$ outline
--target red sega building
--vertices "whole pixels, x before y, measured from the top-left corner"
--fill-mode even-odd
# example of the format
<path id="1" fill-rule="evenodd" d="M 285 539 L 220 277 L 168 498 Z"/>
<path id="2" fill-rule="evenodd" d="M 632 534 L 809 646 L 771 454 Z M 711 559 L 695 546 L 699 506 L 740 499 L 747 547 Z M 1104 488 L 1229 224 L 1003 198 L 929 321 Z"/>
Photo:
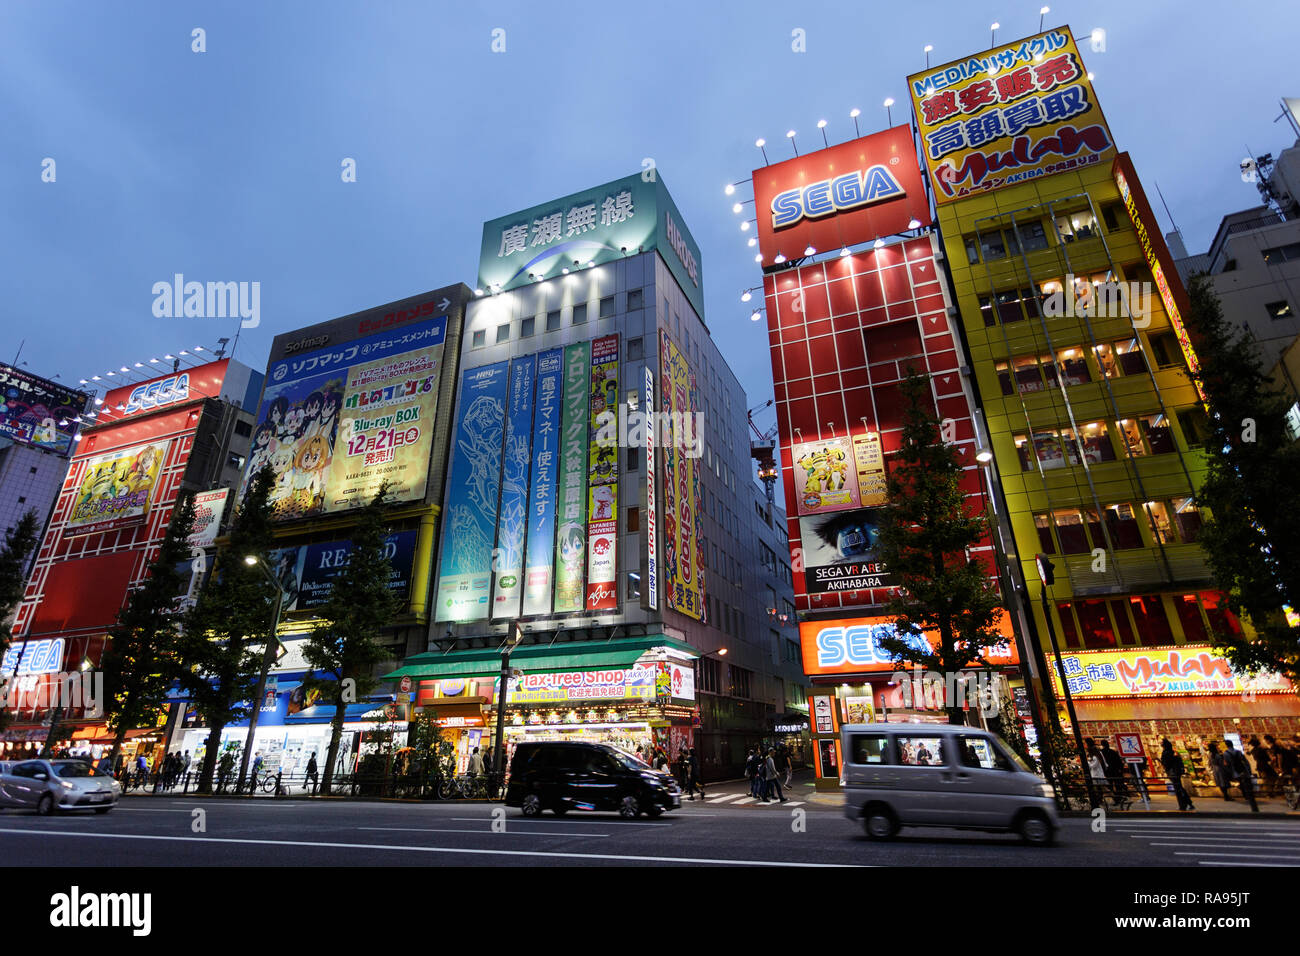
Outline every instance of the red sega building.
<path id="1" fill-rule="evenodd" d="M 10 698 L 12 722 L 0 744 L 0 756 L 41 749 L 55 722 L 54 745 L 98 753 L 111 739 L 101 714 L 96 714 L 94 677 L 127 592 L 142 580 L 165 534 L 180 493 L 233 486 L 238 482 L 241 450 L 246 455 L 252 418 L 241 408 L 260 391 L 261 374 L 224 358 L 111 390 L 104 396 L 95 425 L 84 429 L 37 555 L 13 629 L 15 639 L 6 655 L 5 670 L 16 675 L 17 690 Z M 68 705 L 55 691 L 61 674 L 82 673 L 82 692 Z M 131 731 L 129 749 L 148 749 L 161 738 L 161 731 Z"/>
<path id="2" fill-rule="evenodd" d="M 881 670 L 895 671 L 894 664 L 846 665 L 827 670 L 811 662 L 809 641 L 833 626 L 878 625 L 893 582 L 872 553 L 890 458 L 900 447 L 904 405 L 901 385 L 911 368 L 931 376 L 933 402 L 949 442 L 956 445 L 965 465 L 961 484 L 973 512 L 991 507 L 990 482 L 975 454 L 988 445 L 977 419 L 960 330 L 942 263 L 942 245 L 934 232 L 909 126 L 901 126 L 753 171 L 780 444 L 780 459 L 806 673 L 816 682 L 840 687 L 812 694 L 810 702 L 820 778 L 839 776 L 835 734 L 840 722 L 865 715 L 879 720 Z M 973 553 L 996 577 L 998 565 L 991 541 Z M 1007 676 L 1017 676 L 1019 657 L 1009 622 L 1004 631 L 1013 640 Z M 898 707 L 897 691 L 883 703 Z"/>

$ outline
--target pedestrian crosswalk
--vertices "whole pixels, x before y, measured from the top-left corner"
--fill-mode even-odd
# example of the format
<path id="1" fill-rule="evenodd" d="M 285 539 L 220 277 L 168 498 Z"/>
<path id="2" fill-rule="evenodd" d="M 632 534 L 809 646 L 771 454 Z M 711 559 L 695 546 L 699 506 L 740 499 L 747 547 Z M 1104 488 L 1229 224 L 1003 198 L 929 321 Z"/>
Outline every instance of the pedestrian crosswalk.
<path id="1" fill-rule="evenodd" d="M 734 807 L 744 806 L 767 807 L 782 806 L 788 808 L 796 807 L 804 805 L 805 801 L 790 799 L 783 803 L 775 800 L 766 802 L 755 798 L 747 793 L 728 793 L 704 797 L 704 802 L 716 805 L 721 804 Z"/>
<path id="2" fill-rule="evenodd" d="M 1134 819 L 1110 822 L 1106 830 L 1124 839 L 1144 844 L 1156 851 L 1169 854 L 1177 865 L 1276 867 L 1300 865 L 1300 822 L 1283 818 L 1276 821 L 1261 819 L 1237 820 L 1229 819 L 1197 820 L 1184 817 L 1173 819 Z"/>

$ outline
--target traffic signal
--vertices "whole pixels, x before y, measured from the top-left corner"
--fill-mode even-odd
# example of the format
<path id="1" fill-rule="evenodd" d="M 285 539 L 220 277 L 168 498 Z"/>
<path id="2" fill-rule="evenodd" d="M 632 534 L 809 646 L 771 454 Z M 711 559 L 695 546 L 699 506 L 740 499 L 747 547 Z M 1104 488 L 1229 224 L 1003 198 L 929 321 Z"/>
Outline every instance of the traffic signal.
<path id="1" fill-rule="evenodd" d="M 1054 564 L 1045 554 L 1037 554 L 1036 559 L 1038 573 L 1041 581 L 1044 586 L 1052 586 L 1054 583 Z"/>

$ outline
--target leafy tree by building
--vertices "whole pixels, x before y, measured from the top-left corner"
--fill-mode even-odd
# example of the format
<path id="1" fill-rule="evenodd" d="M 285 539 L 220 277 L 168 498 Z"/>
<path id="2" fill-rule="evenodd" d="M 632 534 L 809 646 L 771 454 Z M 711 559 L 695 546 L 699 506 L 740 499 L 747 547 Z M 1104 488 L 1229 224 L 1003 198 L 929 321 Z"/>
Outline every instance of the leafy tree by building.
<path id="1" fill-rule="evenodd" d="M 359 511 L 352 535 L 352 547 L 348 563 L 334 583 L 326 603 L 320 610 L 321 620 L 304 646 L 304 656 L 310 671 L 302 684 L 309 690 L 317 690 L 326 704 L 334 708 L 321 793 L 329 794 L 337 761 L 347 704 L 362 701 L 380 683 L 374 675 L 376 665 L 394 655 L 379 642 L 379 635 L 398 613 L 399 603 L 390 586 L 392 568 L 385 541 L 388 532 L 384 501 L 389 486 L 385 482 L 366 506 Z"/>
<path id="2" fill-rule="evenodd" d="M 109 728 L 115 733 L 109 764 L 115 768 L 127 733 L 134 728 L 154 726 L 166 707 L 164 697 L 176 671 L 176 642 L 184 616 L 182 602 L 189 575 L 181 570 L 192 556 L 187 540 L 193 529 L 195 510 L 192 496 L 182 494 L 174 510 L 167 532 L 148 568 L 143 583 L 131 591 L 112 631 L 101 664 L 105 685 L 105 713 Z"/>
<path id="3" fill-rule="evenodd" d="M 274 586 L 259 568 L 249 565 L 244 558 L 250 555 L 265 563 L 273 542 L 269 496 L 275 476 L 268 466 L 255 475 L 248 485 L 225 546 L 218 551 L 213 572 L 187 617 L 177 646 L 180 682 L 209 729 L 198 787 L 201 792 L 209 792 L 220 749 L 222 730 L 249 713 L 273 619 Z"/>
<path id="4" fill-rule="evenodd" d="M 12 642 L 12 621 L 14 613 L 22 600 L 25 589 L 29 559 L 38 542 L 39 530 L 39 520 L 35 511 L 28 509 L 16 524 L 5 532 L 3 548 L 0 548 L 0 661 Z M 0 730 L 11 721 L 11 716 L 6 707 L 8 686 L 0 674 Z"/>
<path id="5" fill-rule="evenodd" d="M 888 502 L 881 510 L 876 555 L 897 590 L 886 605 L 886 613 L 895 619 L 896 635 L 881 639 L 880 646 L 901 664 L 912 664 L 945 676 L 987 666 L 984 651 L 1007 644 L 997 627 L 1002 605 L 990 568 L 971 556 L 970 550 L 989 541 L 987 518 L 969 502 L 961 484 L 964 467 L 956 446 L 945 442 L 932 393 L 930 377 L 910 369 L 900 388 L 904 399 L 901 447 L 889 460 Z M 949 699 L 944 702 L 950 724 L 965 724 L 961 702 Z M 935 635 L 938 643 L 931 649 L 920 635 L 925 631 Z"/>
<path id="6" fill-rule="evenodd" d="M 1226 318 L 1208 276 L 1195 276 L 1189 286 L 1190 307 L 1186 320 L 1201 366 L 1197 378 L 1209 402 L 1209 436 L 1204 444 L 1209 473 L 1196 495 L 1197 506 L 1210 511 L 1197 536 L 1217 586 L 1227 594 L 1227 607 L 1251 626 L 1254 636 L 1224 624 L 1214 628 L 1213 638 L 1235 669 L 1275 671 L 1300 687 L 1300 629 L 1289 624 L 1283 607 L 1300 608 L 1300 443 L 1288 434 L 1284 417 L 1293 400 L 1272 390 L 1249 335 L 1239 334 Z"/>

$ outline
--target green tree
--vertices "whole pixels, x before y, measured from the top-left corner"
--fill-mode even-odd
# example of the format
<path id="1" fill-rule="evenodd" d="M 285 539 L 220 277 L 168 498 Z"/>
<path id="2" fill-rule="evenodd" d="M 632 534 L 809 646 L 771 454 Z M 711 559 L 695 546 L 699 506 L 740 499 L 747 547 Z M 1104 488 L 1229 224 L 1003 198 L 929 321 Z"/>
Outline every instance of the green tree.
<path id="1" fill-rule="evenodd" d="M 1226 320 L 1208 277 L 1200 274 L 1190 282 L 1187 326 L 1196 346 L 1200 367 L 1197 379 L 1209 403 L 1209 436 L 1204 446 L 1209 473 L 1196 495 L 1197 504 L 1210 512 L 1198 536 L 1217 586 L 1226 593 L 1228 608 L 1248 622 L 1255 635 L 1216 628 L 1213 637 L 1233 666 L 1244 671 L 1275 670 L 1300 686 L 1300 630 L 1288 624 L 1283 606 L 1300 609 L 1300 445 L 1288 435 L 1284 418 L 1291 401 L 1272 390 L 1249 336 L 1238 333 Z"/>
<path id="2" fill-rule="evenodd" d="M 359 511 L 352 535 L 352 547 L 348 564 L 334 582 L 327 601 L 320 611 L 321 621 L 305 644 L 304 657 L 310 671 L 303 681 L 305 688 L 317 690 L 334 709 L 321 793 L 329 794 L 338 754 L 347 704 L 361 700 L 378 685 L 375 666 L 392 655 L 378 640 L 381 630 L 392 622 L 399 609 L 399 601 L 390 588 L 392 568 L 385 540 L 387 533 L 384 499 L 389 487 L 386 481 L 367 505 Z"/>
<path id="3" fill-rule="evenodd" d="M 911 369 L 900 387 L 905 401 L 901 446 L 890 462 L 887 504 L 882 508 L 876 554 L 898 591 L 886 604 L 886 613 L 895 618 L 896 634 L 881 640 L 879 645 L 899 663 L 910 663 L 948 677 L 973 667 L 987 667 L 983 652 L 1007 642 L 996 628 L 1002 604 L 989 568 L 970 557 L 969 549 L 988 542 L 988 524 L 984 514 L 971 511 L 960 483 L 964 471 L 955 446 L 945 443 L 932 395 L 930 378 Z M 944 700 L 950 724 L 965 724 L 960 700 Z M 919 636 L 926 631 L 938 634 L 938 645 L 931 650 Z"/>
<path id="4" fill-rule="evenodd" d="M 268 466 L 251 479 L 229 534 L 228 542 L 217 554 L 212 574 L 186 618 L 177 646 L 179 681 L 210 729 L 198 786 L 199 792 L 210 792 L 224 727 L 249 713 L 261 666 L 265 641 L 270 638 L 275 587 L 260 570 L 244 560 L 251 555 L 265 564 L 273 541 L 269 496 L 275 476 Z"/>
<path id="5" fill-rule="evenodd" d="M 105 711 L 108 725 L 115 735 L 109 765 L 115 767 L 127 732 L 137 727 L 154 725 L 165 708 L 164 696 L 175 674 L 175 645 L 184 614 L 181 603 L 188 576 L 179 569 L 192 556 L 187 540 L 193 529 L 195 511 L 192 495 L 181 495 L 162 543 L 149 566 L 144 582 L 132 591 L 120 612 L 101 663 L 105 684 Z"/>
<path id="6" fill-rule="evenodd" d="M 14 526 L 5 532 L 3 548 L 0 548 L 0 661 L 12 640 L 11 623 L 15 612 L 24 595 L 29 557 L 38 543 L 39 520 L 35 511 L 29 509 Z M 5 677 L 0 673 L 0 730 L 7 726 L 11 718 L 5 704 L 8 698 Z"/>

